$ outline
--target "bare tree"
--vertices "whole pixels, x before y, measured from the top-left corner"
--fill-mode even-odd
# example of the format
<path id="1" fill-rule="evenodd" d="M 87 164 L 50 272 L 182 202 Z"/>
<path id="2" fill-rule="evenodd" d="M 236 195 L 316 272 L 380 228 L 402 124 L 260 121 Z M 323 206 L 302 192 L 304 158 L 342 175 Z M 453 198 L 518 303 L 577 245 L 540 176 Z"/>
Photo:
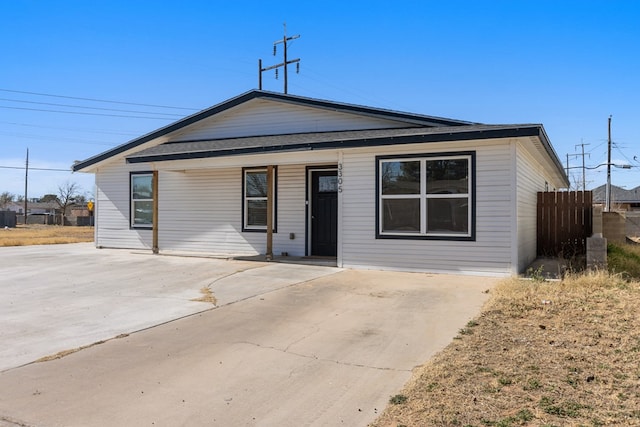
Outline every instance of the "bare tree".
<path id="1" fill-rule="evenodd" d="M 7 192 L 4 192 L 0 194 L 0 210 L 4 210 L 9 204 L 15 201 L 15 195 L 11 193 Z"/>
<path id="2" fill-rule="evenodd" d="M 80 193 L 80 187 L 76 183 L 68 182 L 68 181 L 58 187 L 58 194 L 56 200 L 55 200 L 61 209 L 62 213 L 62 225 L 65 226 L 65 219 L 68 207 L 75 202 Z"/>

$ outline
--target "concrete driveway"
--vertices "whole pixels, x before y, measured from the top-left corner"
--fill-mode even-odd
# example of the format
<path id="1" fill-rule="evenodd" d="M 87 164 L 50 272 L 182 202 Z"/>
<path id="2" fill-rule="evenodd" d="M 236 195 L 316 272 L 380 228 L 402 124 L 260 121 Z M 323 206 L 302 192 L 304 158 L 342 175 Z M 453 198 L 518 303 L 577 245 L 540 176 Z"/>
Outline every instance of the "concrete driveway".
<path id="1" fill-rule="evenodd" d="M 0 291 L 0 426 L 139 426 L 213 425 L 230 426 L 367 425 L 385 407 L 390 395 L 395 394 L 410 377 L 412 369 L 448 344 L 469 319 L 476 315 L 495 279 L 461 276 L 345 270 L 327 267 L 161 256 L 126 250 L 97 250 L 86 244 L 0 249 L 3 266 Z M 28 363 L 44 356 L 84 346 L 82 350 L 46 362 Z M 217 305 L 193 301 L 206 286 L 217 299 Z"/>

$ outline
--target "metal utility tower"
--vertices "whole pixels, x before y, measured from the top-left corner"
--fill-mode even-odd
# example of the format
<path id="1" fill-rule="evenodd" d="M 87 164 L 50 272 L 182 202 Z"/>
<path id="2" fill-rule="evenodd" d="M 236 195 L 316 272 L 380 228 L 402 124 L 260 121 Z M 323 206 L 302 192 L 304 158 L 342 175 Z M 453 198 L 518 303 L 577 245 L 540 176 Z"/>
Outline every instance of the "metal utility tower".
<path id="1" fill-rule="evenodd" d="M 299 66 L 300 58 L 288 60 L 288 42 L 301 37 L 298 35 L 287 37 L 286 32 L 286 22 L 284 25 L 284 35 L 282 39 L 274 42 L 273 53 L 275 57 L 277 50 L 277 44 L 283 44 L 284 50 L 283 57 L 283 62 L 268 67 L 262 68 L 262 59 L 259 59 L 259 89 L 262 90 L 262 72 L 274 69 L 276 70 L 276 80 L 278 77 L 278 68 L 283 67 L 284 69 L 284 93 L 288 94 L 288 65 L 291 64 L 296 63 L 296 72 L 299 73 Z"/>

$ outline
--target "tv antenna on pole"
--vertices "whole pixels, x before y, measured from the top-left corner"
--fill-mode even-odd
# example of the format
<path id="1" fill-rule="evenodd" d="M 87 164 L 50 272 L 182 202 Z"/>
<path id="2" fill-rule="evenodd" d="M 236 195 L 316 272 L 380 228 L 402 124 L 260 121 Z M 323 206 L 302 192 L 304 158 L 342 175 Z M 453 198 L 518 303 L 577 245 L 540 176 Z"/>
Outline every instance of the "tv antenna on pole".
<path id="1" fill-rule="evenodd" d="M 282 43 L 284 48 L 283 57 L 283 62 L 267 67 L 262 68 L 262 59 L 259 59 L 259 89 L 262 90 L 262 72 L 275 69 L 275 76 L 278 80 L 278 68 L 283 67 L 284 69 L 284 93 L 288 94 L 288 65 L 291 64 L 296 63 L 296 73 L 299 73 L 300 63 L 300 58 L 288 60 L 288 42 L 299 38 L 301 36 L 298 35 L 287 37 L 286 32 L 286 23 L 284 23 L 284 35 L 282 39 L 274 42 L 273 47 L 273 55 L 275 56 L 277 52 L 277 45 Z"/>

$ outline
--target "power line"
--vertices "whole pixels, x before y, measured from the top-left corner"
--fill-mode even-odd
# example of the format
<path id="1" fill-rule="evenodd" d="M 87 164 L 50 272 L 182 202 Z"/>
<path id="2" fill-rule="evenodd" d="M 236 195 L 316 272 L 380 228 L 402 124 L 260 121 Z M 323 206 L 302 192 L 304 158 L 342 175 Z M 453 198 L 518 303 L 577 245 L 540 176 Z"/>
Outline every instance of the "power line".
<path id="1" fill-rule="evenodd" d="M 0 131 L 0 135 L 12 137 L 17 138 L 21 138 L 37 140 L 54 143 L 59 142 L 65 141 L 70 143 L 94 145 L 113 146 L 117 145 L 117 143 L 107 141 L 95 140 L 87 141 L 86 139 L 67 137 L 52 137 L 51 135 L 47 136 L 27 134 Z"/>
<path id="2" fill-rule="evenodd" d="M 28 170 L 52 171 L 71 172 L 73 171 L 70 169 L 66 169 L 46 168 L 41 168 L 29 167 Z M 26 166 L 0 166 L 1 169 L 9 169 L 26 170 Z"/>
<path id="3" fill-rule="evenodd" d="M 635 163 L 629 159 L 622 151 L 618 145 L 614 144 L 614 148 L 616 148 L 616 149 L 629 163 L 630 164 Z M 636 163 L 638 163 L 637 159 L 635 162 Z"/>
<path id="4" fill-rule="evenodd" d="M 85 106 L 42 102 L 22 100 L 17 100 L 6 98 L 0 98 L 0 101 L 7 101 L 12 102 L 33 104 L 42 105 L 73 108 L 105 111 L 126 112 L 131 113 L 152 114 L 169 116 L 178 117 L 182 117 L 182 115 L 171 113 L 153 112 L 134 110 L 127 110 L 111 108 L 106 108 Z"/>
<path id="5" fill-rule="evenodd" d="M 96 130 L 76 128 L 76 129 L 72 128 L 51 126 L 39 125 L 23 123 L 9 122 L 0 121 L 0 124 L 4 124 L 18 126 L 38 128 L 47 129 L 52 129 L 69 131 L 76 132 L 82 132 L 93 133 L 114 135 L 129 136 L 135 136 L 139 133 L 127 132 L 116 132 L 96 129 Z"/>
<path id="6" fill-rule="evenodd" d="M 19 110 L 34 111 L 55 113 L 72 114 L 79 115 L 102 116 L 110 117 L 133 118 L 144 119 L 167 120 L 172 120 L 168 118 L 157 117 L 139 116 L 125 115 L 107 114 L 97 113 L 81 112 L 77 112 L 58 110 L 51 110 L 19 107 L 0 106 L 0 108 L 6 109 Z"/>
<path id="7" fill-rule="evenodd" d="M 183 110 L 198 111 L 198 109 L 193 108 L 179 107 L 160 105 L 137 103 L 119 101 L 105 100 L 93 98 L 79 97 L 41 93 L 34 92 L 4 89 L 0 88 L 0 91 L 5 92 L 25 94 L 58 98 L 73 99 L 78 100 L 99 102 L 117 104 L 142 106 L 159 108 L 178 109 Z"/>

